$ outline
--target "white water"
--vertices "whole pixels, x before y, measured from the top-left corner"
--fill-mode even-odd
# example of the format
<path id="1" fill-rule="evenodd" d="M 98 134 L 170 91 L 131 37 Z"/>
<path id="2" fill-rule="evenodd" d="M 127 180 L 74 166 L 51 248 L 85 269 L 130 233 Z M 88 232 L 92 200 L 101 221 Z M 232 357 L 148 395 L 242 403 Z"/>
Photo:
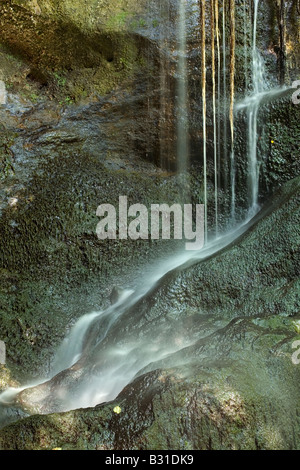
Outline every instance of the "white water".
<path id="1" fill-rule="evenodd" d="M 214 152 L 214 177 L 215 195 L 214 193 L 215 201 L 215 227 L 216 235 L 218 235 L 218 176 L 219 170 L 217 153 L 218 149 L 217 142 L 217 119 L 216 96 L 216 77 L 215 54 L 215 34 L 218 39 L 218 27 L 217 29 L 218 22 L 216 19 L 215 5 L 212 2 L 211 21 L 212 22 L 211 29 L 211 36 L 212 45 L 211 43 L 212 55 L 212 75 L 213 97 L 213 130 Z M 217 67 L 219 66 L 219 49 L 218 40 L 217 41 L 217 60 L 218 58 Z M 219 84 L 219 74 L 218 76 L 218 86 Z M 218 67 L 217 70 L 219 72 Z"/>
<path id="2" fill-rule="evenodd" d="M 280 86 L 270 89 L 266 77 L 264 60 L 257 47 L 257 23 L 259 7 L 259 0 L 254 0 L 254 9 L 253 34 L 251 54 L 252 86 L 252 93 L 246 97 L 242 102 L 236 104 L 235 111 L 245 111 L 247 114 L 247 144 L 248 166 L 248 200 L 249 216 L 254 216 L 260 208 L 259 201 L 259 186 L 261 162 L 258 156 L 258 143 L 259 133 L 258 128 L 259 124 L 263 125 L 263 123 L 259 123 L 259 115 L 260 109 L 263 104 L 280 97 L 289 92 L 292 88 L 284 86 Z M 245 53 L 245 70 L 247 67 L 247 56 Z"/>
<path id="3" fill-rule="evenodd" d="M 159 332 L 153 332 L 153 342 L 145 342 L 143 338 L 111 346 L 107 360 L 111 364 L 103 369 L 100 373 L 96 373 L 90 377 L 88 383 L 82 383 L 75 396 L 65 390 L 58 390 L 59 397 L 65 399 L 65 410 L 90 406 L 115 398 L 123 388 L 127 384 L 146 366 L 188 345 L 183 335 L 178 334 L 174 344 L 168 344 L 167 340 L 156 341 L 155 335 Z M 52 371 L 47 379 L 54 377 L 57 373 L 70 367 L 82 357 L 84 341 L 87 332 L 97 320 L 103 321 L 102 341 L 115 323 L 129 308 L 137 303 L 166 273 L 186 263 L 200 261 L 218 252 L 236 240 L 247 228 L 247 220 L 237 228 L 210 241 L 207 241 L 207 214 L 206 217 L 206 246 L 198 252 L 183 252 L 158 265 L 153 275 L 146 277 L 143 284 L 136 292 L 126 291 L 125 296 L 116 304 L 103 311 L 89 313 L 80 318 L 73 327 L 57 352 Z M 237 109 L 246 109 L 248 114 L 248 143 L 249 161 L 250 213 L 256 213 L 258 208 L 259 174 L 259 167 L 257 159 L 257 122 L 259 107 L 263 100 L 276 96 L 283 89 L 266 90 L 264 79 L 264 72 L 263 61 L 257 49 L 256 44 L 257 17 L 259 0 L 255 0 L 255 11 L 253 33 L 252 62 L 253 94 L 238 105 Z M 185 2 L 180 0 L 180 11 L 179 44 L 180 51 L 179 60 L 179 77 L 185 77 L 179 80 L 178 95 L 179 112 L 178 138 L 178 152 L 183 169 L 186 164 L 186 112 L 187 108 L 186 93 L 186 49 L 185 16 Z M 203 148 L 205 172 L 205 197 L 207 203 L 206 172 L 206 96 L 204 87 L 203 94 Z M 17 394 L 25 389 L 39 384 L 33 383 L 20 388 L 7 390 L 0 395 L 0 402 L 4 404 L 10 404 Z M 224 104 L 226 108 L 226 41 L 225 8 L 223 14 L 223 62 Z M 227 130 L 225 119 L 224 130 L 224 151 L 227 159 Z M 206 68 L 205 54 L 203 60 L 203 73 L 206 79 Z M 232 207 L 235 207 L 235 194 L 233 193 Z M 231 178 L 231 186 L 234 187 L 234 182 Z M 46 382 L 44 377 L 39 383 Z M 214 107 L 214 121 L 216 112 Z"/>
<path id="4" fill-rule="evenodd" d="M 0 80 L 0 105 L 5 105 L 7 102 L 7 93 L 5 84 L 3 80 Z"/>
<path id="5" fill-rule="evenodd" d="M 244 0 L 243 7 L 244 27 L 244 69 L 245 85 L 245 89 L 248 90 L 248 81 L 249 83 L 248 76 L 248 56 L 247 37 L 247 32 L 248 34 L 247 25 L 247 13 L 246 6 L 247 0 Z"/>
<path id="6" fill-rule="evenodd" d="M 227 74 L 227 62 L 226 58 L 227 48 L 226 43 L 227 39 L 226 34 L 226 0 L 223 0 L 222 27 L 222 42 L 223 64 L 223 71 L 222 69 L 223 77 L 223 116 L 224 120 L 223 131 L 223 158 L 225 169 L 224 174 L 225 172 L 225 189 L 227 189 L 227 170 L 226 166 L 227 164 L 227 121 L 226 117 L 227 113 Z"/>
<path id="7" fill-rule="evenodd" d="M 185 336 L 185 332 L 179 330 L 176 335 L 175 340 L 170 342 L 169 333 L 162 322 L 158 330 L 154 328 L 152 337 L 138 337 L 118 343 L 105 350 L 105 365 L 100 372 L 96 372 L 88 378 L 88 383 L 83 382 L 75 396 L 68 392 L 63 396 L 59 389 L 57 393 L 64 399 L 64 407 L 65 411 L 82 407 L 94 406 L 103 402 L 113 400 L 121 391 L 129 383 L 146 367 L 155 369 L 155 362 L 193 344 Z M 247 230 L 247 221 L 237 229 L 215 239 L 207 243 L 203 249 L 192 254 L 185 252 L 176 258 L 172 257 L 155 273 L 151 276 L 141 290 L 133 294 L 113 312 L 111 308 L 101 314 L 108 314 L 119 318 L 133 305 L 153 287 L 165 274 L 173 269 L 183 265 L 203 260 L 229 245 Z M 91 326 L 94 319 L 91 315 L 90 320 Z M 102 360 L 100 352 L 99 360 Z"/>
<path id="8" fill-rule="evenodd" d="M 186 0 L 180 0 L 179 8 L 178 41 L 178 51 L 179 55 L 178 62 L 177 99 L 177 153 L 178 171 L 181 173 L 185 173 L 188 168 L 188 122 L 187 109 L 188 105 L 187 80 L 187 60 L 186 56 L 187 52 L 187 41 L 186 18 Z"/>
<path id="9" fill-rule="evenodd" d="M 201 10 L 201 29 L 202 27 L 201 36 L 202 34 L 201 42 L 202 64 L 202 118 L 203 150 L 203 181 L 204 189 L 203 187 L 204 197 L 204 235 L 205 243 L 207 243 L 208 237 L 208 210 L 207 205 L 208 205 L 207 182 L 207 119 L 206 114 L 207 110 L 206 97 L 206 35 L 206 10 L 205 1 L 202 1 Z"/>
<path id="10" fill-rule="evenodd" d="M 248 173 L 249 179 L 250 202 L 249 207 L 252 212 L 256 213 L 259 208 L 258 203 L 259 184 L 260 164 L 257 158 L 257 145 L 258 137 L 257 133 L 258 119 L 258 115 L 260 103 L 256 98 L 252 102 L 250 101 L 248 108 L 248 153 L 249 169 Z M 253 96 L 257 98 L 260 94 L 264 92 L 266 87 L 266 83 L 263 59 L 257 49 L 256 43 L 257 33 L 257 21 L 259 0 L 254 0 L 254 18 L 253 35 L 252 58 L 252 70 L 253 92 Z"/>

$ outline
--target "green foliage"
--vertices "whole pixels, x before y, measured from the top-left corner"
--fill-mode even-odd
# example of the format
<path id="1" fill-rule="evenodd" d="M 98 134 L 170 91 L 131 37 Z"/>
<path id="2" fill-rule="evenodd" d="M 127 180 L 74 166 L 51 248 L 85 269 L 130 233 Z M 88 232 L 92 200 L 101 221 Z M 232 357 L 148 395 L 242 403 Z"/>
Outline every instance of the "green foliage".
<path id="1" fill-rule="evenodd" d="M 64 75 L 57 72 L 53 72 L 55 73 L 53 75 L 57 85 L 60 87 L 65 87 L 67 82 L 67 78 Z"/>

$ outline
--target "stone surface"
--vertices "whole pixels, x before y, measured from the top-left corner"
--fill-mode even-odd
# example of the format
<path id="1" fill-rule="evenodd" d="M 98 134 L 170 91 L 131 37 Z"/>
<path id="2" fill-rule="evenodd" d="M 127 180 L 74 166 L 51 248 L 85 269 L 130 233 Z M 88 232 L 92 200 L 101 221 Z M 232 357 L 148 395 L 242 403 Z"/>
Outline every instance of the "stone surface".
<path id="1" fill-rule="evenodd" d="M 131 203 L 171 202 L 186 194 L 187 185 L 177 176 L 157 168 L 176 169 L 176 130 L 174 98 L 176 92 L 177 42 L 173 27 L 177 20 L 176 1 L 168 2 L 168 11 L 157 1 L 150 2 L 150 12 L 145 9 L 146 3 L 129 0 L 118 2 L 35 0 L 13 0 L 0 2 L 1 47 L 1 76 L 7 93 L 6 105 L 0 107 L 1 283 L 0 295 L 1 309 L 0 338 L 6 341 L 9 367 L 20 381 L 47 375 L 55 349 L 72 323 L 85 312 L 107 307 L 112 285 L 134 288 L 158 259 L 174 252 L 174 246 L 152 243 L 121 243 L 105 245 L 95 238 L 96 208 L 102 202 L 116 203 L 120 194 L 129 194 Z M 260 133 L 259 148 L 262 156 L 261 203 L 276 194 L 246 235 L 222 252 L 187 269 L 171 272 L 117 322 L 105 341 L 96 346 L 101 324 L 96 328 L 79 369 L 63 372 L 56 380 L 19 395 L 19 401 L 26 410 L 48 413 L 65 409 L 55 393 L 61 385 L 76 389 L 76 379 L 88 377 L 100 354 L 111 353 L 115 343 L 126 349 L 131 340 L 146 362 L 138 362 L 137 375 L 113 402 L 91 409 L 46 416 L 32 416 L 1 431 L 0 448 L 21 449 L 69 448 L 80 449 L 220 449 L 298 449 L 299 368 L 291 362 L 292 344 L 299 334 L 299 180 L 290 181 L 299 174 L 299 108 L 287 97 L 263 108 L 266 124 Z M 188 59 L 190 75 L 190 127 L 191 153 L 194 164 L 189 187 L 195 204 L 203 200 L 202 167 L 201 101 L 199 97 L 201 68 L 199 14 L 197 1 L 190 1 L 193 11 L 188 20 L 190 36 Z M 259 47 L 265 59 L 271 86 L 276 85 L 282 73 L 278 63 L 279 35 L 276 3 L 268 0 L 259 16 Z M 244 45 L 251 42 L 250 10 L 246 8 L 248 21 L 244 22 L 244 1 L 236 0 L 236 99 L 244 95 L 246 85 Z M 299 17 L 296 13 L 296 2 L 286 2 L 287 39 L 285 84 L 299 77 Z M 246 155 L 245 120 L 236 121 L 236 139 L 238 204 L 245 207 Z M 213 224 L 213 160 L 212 109 L 208 102 L 208 140 L 209 218 Z M 224 219 L 231 201 L 225 178 L 219 201 Z M 7 407 L 2 424 L 22 418 L 25 411 Z M 13 384 L 9 370 L 0 370 L 1 389 Z M 171 346 L 175 353 L 161 361 L 161 351 Z M 211 75 L 208 67 L 208 91 L 211 95 Z M 162 95 L 157 84 L 168 84 Z M 112 362 L 118 367 L 119 356 L 113 356 Z M 136 351 L 127 358 L 134 364 Z M 151 352 L 154 337 L 156 355 Z M 121 414 L 112 412 L 119 405 Z"/>
<path id="2" fill-rule="evenodd" d="M 299 189 L 299 177 L 285 186 L 275 197 L 261 218 L 235 243 L 215 256 L 182 270 L 176 270 L 162 280 L 153 291 L 120 318 L 106 339 L 101 343 L 102 355 L 108 352 L 111 340 L 115 346 L 119 340 L 121 349 L 134 338 L 141 338 L 139 355 L 143 353 L 147 341 L 153 344 L 156 332 L 161 334 L 161 347 L 181 336 L 190 339 L 192 344 L 148 366 L 110 403 L 103 404 L 95 408 L 42 417 L 34 416 L 4 429 L 0 434 L 1 448 L 48 448 L 52 447 L 94 449 L 298 449 L 300 444 L 298 437 L 299 367 L 292 362 L 293 342 L 298 338 L 299 306 Z M 44 404 L 40 403 L 37 411 L 48 413 L 59 406 L 59 400 L 55 393 L 56 380 L 48 384 L 50 395 L 46 392 Z M 21 401 L 26 408 L 34 394 L 40 394 L 38 388 L 22 392 Z M 122 411 L 117 416 L 112 410 L 118 405 Z M 96 348 L 90 352 L 89 360 L 95 359 Z M 72 387 L 70 375 L 65 385 Z M 272 269 L 272 277 L 264 275 Z M 67 437 L 64 432 L 65 426 L 69 429 Z"/>

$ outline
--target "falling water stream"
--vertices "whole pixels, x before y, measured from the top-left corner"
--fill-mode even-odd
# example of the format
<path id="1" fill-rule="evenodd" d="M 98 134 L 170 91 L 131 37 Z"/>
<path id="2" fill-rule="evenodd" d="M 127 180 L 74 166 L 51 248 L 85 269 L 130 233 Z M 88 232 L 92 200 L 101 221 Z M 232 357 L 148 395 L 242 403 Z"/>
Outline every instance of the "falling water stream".
<path id="1" fill-rule="evenodd" d="M 101 336 L 94 340 L 89 347 L 89 353 L 93 358 L 94 364 L 87 364 L 90 370 L 80 386 L 76 385 L 76 394 L 72 389 L 60 384 L 59 379 L 57 387 L 50 386 L 39 397 L 39 401 L 59 403 L 59 411 L 66 411 L 77 408 L 94 406 L 102 402 L 114 399 L 129 382 L 144 368 L 192 344 L 180 331 L 172 342 L 168 337 L 168 331 L 164 332 L 164 328 L 161 324 L 158 331 L 152 330 L 151 337 L 135 338 L 125 341 L 121 344 L 112 344 L 106 352 L 108 365 L 102 367 L 100 372 L 96 373 L 96 365 L 98 361 L 102 361 L 101 354 L 98 349 L 118 320 L 152 290 L 155 285 L 168 273 L 180 266 L 188 266 L 204 260 L 228 246 L 248 230 L 251 220 L 248 219 L 237 228 L 208 242 L 203 249 L 195 252 L 182 252 L 157 266 L 155 271 L 150 274 L 136 291 L 126 290 L 116 303 L 105 310 L 84 315 L 77 321 L 57 351 L 50 374 L 38 382 L 30 383 L 17 389 L 13 388 L 8 389 L 0 395 L 0 402 L 5 405 L 12 405 L 17 395 L 25 390 L 49 383 L 68 370 L 72 372 L 72 366 L 80 363 L 84 357 L 84 341 L 89 332 L 92 333 L 97 324 L 101 326 Z M 163 334 L 163 341 L 156 342 L 154 338 Z M 78 380 L 77 374 L 74 382 Z"/>
<path id="2" fill-rule="evenodd" d="M 230 0 L 229 6 L 230 10 L 230 110 L 229 114 L 230 126 L 231 143 L 230 160 L 231 164 L 230 173 L 231 199 L 231 220 L 233 224 L 235 223 L 236 209 L 236 173 L 235 160 L 234 137 L 234 109 L 235 87 L 235 23 L 235 0 Z"/>
<path id="3" fill-rule="evenodd" d="M 188 126 L 187 105 L 188 101 L 187 80 L 187 46 L 186 13 L 186 4 L 185 0 L 180 0 L 179 8 L 178 49 L 178 88 L 177 92 L 178 96 L 177 105 L 177 153 L 178 169 L 180 173 L 185 173 L 188 169 Z"/>
<path id="4" fill-rule="evenodd" d="M 248 145 L 247 151 L 248 157 L 248 201 L 249 215 L 254 216 L 260 208 L 259 201 L 259 186 L 261 162 L 258 157 L 258 134 L 259 114 L 260 108 L 262 104 L 282 95 L 290 89 L 285 86 L 280 86 L 269 89 L 268 82 L 266 77 L 264 60 L 257 47 L 257 25 L 259 5 L 259 0 L 254 0 L 254 7 L 253 30 L 251 55 L 252 87 L 252 92 L 240 103 L 236 104 L 236 110 L 246 110 L 247 115 L 248 129 L 247 133 Z"/>
<path id="5" fill-rule="evenodd" d="M 97 355 L 98 349 L 116 323 L 131 308 L 135 305 L 169 272 L 178 267 L 203 260 L 237 240 L 248 228 L 259 207 L 259 164 L 257 154 L 258 115 L 261 103 L 282 93 L 283 87 L 269 90 L 266 85 L 263 59 L 257 49 L 257 24 L 259 0 L 254 0 L 253 36 L 251 53 L 252 61 L 252 93 L 234 107 L 235 75 L 235 2 L 230 0 L 230 103 L 227 99 L 226 2 L 223 0 L 222 17 L 223 67 L 222 75 L 221 66 L 219 19 L 219 5 L 217 1 L 212 1 L 211 14 L 211 32 L 213 99 L 213 130 L 215 177 L 215 201 L 216 229 L 213 238 L 209 239 L 207 208 L 208 199 L 207 176 L 207 80 L 206 29 L 207 13 L 206 0 L 201 0 L 200 24 L 201 28 L 201 52 L 202 68 L 201 72 L 202 114 L 203 145 L 202 150 L 204 179 L 205 227 L 205 245 L 203 249 L 195 252 L 187 251 L 178 253 L 167 261 L 158 264 L 152 274 L 145 278 L 143 282 L 136 291 L 125 291 L 116 303 L 103 311 L 90 313 L 83 316 L 74 325 L 58 350 L 49 376 L 41 379 L 39 383 L 47 382 L 74 365 L 83 363 L 87 337 L 96 325 L 100 326 L 101 334 L 91 345 L 95 352 L 88 355 L 94 358 L 96 362 L 100 361 Z M 158 344 L 138 338 L 132 339 L 127 343 L 112 346 L 109 350 L 109 366 L 103 368 L 99 374 L 92 372 L 87 382 L 83 381 L 75 395 L 64 387 L 50 393 L 57 393 L 63 404 L 64 410 L 90 406 L 115 398 L 122 389 L 146 366 L 189 345 L 185 337 L 178 337 L 172 342 L 165 341 Z M 218 232 L 218 186 L 220 166 L 220 112 L 224 109 L 224 156 L 227 160 L 227 115 L 230 123 L 231 147 L 231 217 L 235 215 L 234 120 L 234 110 L 246 112 L 248 120 L 248 174 L 249 194 L 248 213 L 245 221 L 221 236 Z M 178 126 L 178 171 L 185 171 L 187 167 L 188 150 L 187 135 L 187 77 L 188 69 L 187 64 L 186 1 L 179 0 L 178 51 Z M 20 391 L 37 385 L 32 383 L 18 389 L 8 389 L 0 395 L 0 402 L 10 404 Z M 165 88 L 166 71 L 162 67 L 160 79 Z M 221 95 L 221 74 L 223 79 L 223 98 Z"/>

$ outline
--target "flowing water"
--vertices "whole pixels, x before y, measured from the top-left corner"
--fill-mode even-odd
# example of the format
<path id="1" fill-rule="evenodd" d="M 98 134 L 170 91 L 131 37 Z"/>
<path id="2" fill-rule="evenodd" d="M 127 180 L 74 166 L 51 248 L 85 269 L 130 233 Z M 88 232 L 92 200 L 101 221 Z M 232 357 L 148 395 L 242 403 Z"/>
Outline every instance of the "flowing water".
<path id="1" fill-rule="evenodd" d="M 234 110 L 235 88 L 235 41 L 236 43 L 235 34 L 235 2 L 232 0 L 230 0 L 229 9 L 230 7 L 230 109 L 229 114 L 231 141 L 231 145 L 230 160 L 231 164 L 230 175 L 231 197 L 231 221 L 233 225 L 235 223 L 236 209 L 236 164 L 235 160 L 234 137 Z"/>
<path id="2" fill-rule="evenodd" d="M 175 336 L 172 341 L 168 338 L 169 332 L 161 324 L 160 331 L 152 331 L 152 337 L 132 337 L 117 344 L 112 344 L 106 349 L 107 355 L 104 361 L 101 346 L 117 323 L 128 313 L 133 306 L 137 305 L 166 274 L 176 268 L 192 263 L 200 262 L 237 240 L 249 228 L 249 220 L 257 213 L 259 206 L 259 178 L 260 166 L 257 153 L 258 127 L 258 116 L 261 103 L 279 96 L 285 89 L 281 87 L 269 90 L 266 85 L 263 60 L 257 48 L 257 24 L 259 0 L 254 0 L 253 36 L 251 53 L 252 63 L 252 92 L 241 102 L 236 104 L 235 111 L 247 112 L 248 124 L 248 179 L 249 191 L 248 214 L 246 220 L 227 233 L 218 234 L 218 181 L 220 181 L 220 115 L 222 107 L 224 112 L 223 144 L 224 162 L 227 158 L 227 123 L 230 122 L 231 148 L 230 160 L 231 198 L 231 218 L 235 217 L 236 202 L 235 181 L 234 129 L 235 55 L 235 19 L 234 2 L 230 1 L 230 78 L 228 83 L 227 72 L 226 1 L 223 0 L 222 19 L 223 69 L 221 73 L 221 53 L 219 23 L 219 2 L 212 2 L 211 19 L 211 32 L 213 99 L 213 128 L 215 191 L 215 208 L 216 226 L 214 238 L 208 239 L 208 220 L 207 205 L 208 201 L 207 172 L 207 82 L 206 28 L 207 14 L 206 0 L 201 0 L 200 24 L 201 28 L 201 68 L 202 124 L 203 146 L 202 151 L 204 176 L 205 230 L 205 245 L 203 249 L 195 252 L 188 251 L 177 253 L 167 261 L 158 264 L 152 274 L 145 278 L 141 286 L 135 291 L 125 291 L 116 303 L 103 311 L 90 313 L 81 317 L 71 330 L 56 353 L 50 375 L 39 382 L 51 381 L 67 370 L 75 372 L 74 365 L 78 365 L 78 372 L 85 368 L 79 366 L 86 363 L 88 357 L 89 377 L 78 386 L 75 395 L 64 385 L 50 391 L 62 401 L 64 410 L 90 406 L 115 398 L 122 389 L 146 366 L 189 345 L 189 340 L 182 335 Z M 187 66 L 186 1 L 179 0 L 177 93 L 178 123 L 177 127 L 178 137 L 177 153 L 179 171 L 186 171 L 188 156 L 188 129 Z M 9 389 L 0 395 L 0 403 L 11 404 L 18 393 L 37 384 L 29 384 L 18 389 Z M 165 60 L 161 70 L 160 83 L 165 89 L 167 72 Z M 223 97 L 221 97 L 221 75 L 223 79 Z M 246 62 L 250 54 L 245 54 Z M 229 96 L 227 87 L 229 83 L 230 89 Z"/>
<path id="3" fill-rule="evenodd" d="M 281 96 L 290 89 L 282 85 L 271 89 L 270 90 L 266 76 L 264 60 L 257 47 L 257 24 L 260 0 L 254 0 L 254 11 L 252 40 L 251 57 L 252 87 L 252 91 L 249 96 L 246 96 L 244 100 L 236 105 L 236 111 L 245 110 L 247 114 L 247 134 L 248 146 L 247 150 L 248 158 L 248 207 L 250 215 L 255 215 L 260 208 L 259 201 L 259 188 L 261 161 L 258 156 L 258 142 L 259 134 L 258 127 L 261 123 L 259 117 L 260 108 L 262 104 Z M 245 69 L 247 69 L 247 58 L 248 54 L 246 52 L 245 57 Z"/>
<path id="4" fill-rule="evenodd" d="M 228 109 L 227 98 L 227 49 L 226 45 L 227 41 L 226 28 L 226 0 L 223 0 L 222 11 L 222 43 L 223 65 L 222 69 L 223 83 L 223 161 L 224 171 L 223 169 L 224 177 L 224 189 L 227 190 L 228 183 L 227 176 L 227 156 L 228 158 L 227 151 L 227 113 Z"/>

